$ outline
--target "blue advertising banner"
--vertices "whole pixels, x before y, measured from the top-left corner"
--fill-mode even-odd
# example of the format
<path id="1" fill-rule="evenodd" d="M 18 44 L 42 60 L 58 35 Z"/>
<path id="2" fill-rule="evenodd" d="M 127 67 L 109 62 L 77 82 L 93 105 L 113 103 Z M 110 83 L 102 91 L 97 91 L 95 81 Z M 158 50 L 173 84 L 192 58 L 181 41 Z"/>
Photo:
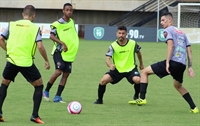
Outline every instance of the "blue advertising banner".
<path id="1" fill-rule="evenodd" d="M 98 26 L 86 25 L 85 28 L 85 32 L 84 39 L 89 40 L 115 40 L 116 38 L 117 26 Z M 127 27 L 127 31 L 128 33 L 127 38 L 132 39 L 139 42 L 156 42 L 157 32 L 156 33 L 156 28 L 152 28 L 138 27 Z"/>

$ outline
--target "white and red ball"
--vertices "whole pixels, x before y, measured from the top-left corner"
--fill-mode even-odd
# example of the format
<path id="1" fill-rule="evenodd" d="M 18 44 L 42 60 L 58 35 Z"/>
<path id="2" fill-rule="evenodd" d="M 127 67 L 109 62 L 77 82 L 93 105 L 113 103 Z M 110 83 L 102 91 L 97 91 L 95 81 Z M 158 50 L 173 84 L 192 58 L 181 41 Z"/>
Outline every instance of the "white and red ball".
<path id="1" fill-rule="evenodd" d="M 80 114 L 82 110 L 82 105 L 77 101 L 73 101 L 69 103 L 67 108 L 69 113 L 72 114 Z"/>

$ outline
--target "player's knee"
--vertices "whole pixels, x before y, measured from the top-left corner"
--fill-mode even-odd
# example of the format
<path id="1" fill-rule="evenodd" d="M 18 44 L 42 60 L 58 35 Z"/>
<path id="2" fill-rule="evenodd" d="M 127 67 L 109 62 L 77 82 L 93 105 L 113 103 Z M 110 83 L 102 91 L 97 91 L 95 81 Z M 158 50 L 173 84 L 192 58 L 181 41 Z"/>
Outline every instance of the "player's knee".
<path id="1" fill-rule="evenodd" d="M 139 84 L 140 82 L 140 77 L 136 76 L 132 78 L 132 79 L 135 84 Z"/>
<path id="2" fill-rule="evenodd" d="M 183 86 L 180 84 L 174 84 L 174 87 L 177 89 L 179 89 Z"/>
<path id="3" fill-rule="evenodd" d="M 58 77 L 59 76 L 61 75 L 62 71 L 58 70 L 56 70 L 54 74 L 54 75 Z"/>
<path id="4" fill-rule="evenodd" d="M 101 79 L 100 84 L 102 85 L 106 85 L 108 83 L 107 80 Z"/>
<path id="5" fill-rule="evenodd" d="M 148 69 L 146 68 L 141 71 L 141 75 L 148 75 L 149 73 L 148 74 Z"/>
<path id="6" fill-rule="evenodd" d="M 110 79 L 108 78 L 102 78 L 100 82 L 101 85 L 105 85 L 109 83 L 110 81 Z"/>
<path id="7" fill-rule="evenodd" d="M 2 82 L 3 84 L 8 86 L 10 84 L 11 80 L 8 80 L 3 77 L 2 80 Z"/>

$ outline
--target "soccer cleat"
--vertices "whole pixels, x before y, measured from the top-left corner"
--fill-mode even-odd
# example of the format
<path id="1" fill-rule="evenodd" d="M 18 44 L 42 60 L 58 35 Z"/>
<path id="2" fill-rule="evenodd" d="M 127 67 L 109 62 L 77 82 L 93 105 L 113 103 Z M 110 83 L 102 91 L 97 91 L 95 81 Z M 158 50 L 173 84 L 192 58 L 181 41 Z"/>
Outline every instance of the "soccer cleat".
<path id="1" fill-rule="evenodd" d="M 194 113 L 195 114 L 199 113 L 199 111 L 197 107 L 196 106 L 193 110 L 192 108 L 190 112 Z"/>
<path id="2" fill-rule="evenodd" d="M 128 104 L 134 105 L 138 104 L 136 102 L 136 100 L 132 100 L 127 102 L 129 103 Z"/>
<path id="3" fill-rule="evenodd" d="M 0 115 L 0 122 L 4 122 L 4 119 L 1 113 Z"/>
<path id="4" fill-rule="evenodd" d="M 63 101 L 61 96 L 55 96 L 54 98 L 54 102 L 67 103 Z"/>
<path id="5" fill-rule="evenodd" d="M 49 92 L 45 91 L 43 93 L 43 97 L 46 101 L 50 101 L 49 94 Z"/>
<path id="6" fill-rule="evenodd" d="M 102 100 L 98 100 L 98 99 L 93 103 L 96 104 L 103 104 L 103 101 Z"/>
<path id="7" fill-rule="evenodd" d="M 34 116 L 31 116 L 30 121 L 40 124 L 44 124 L 44 123 L 41 119 L 40 117 L 35 118 Z"/>
<path id="8" fill-rule="evenodd" d="M 138 98 L 138 94 L 137 96 L 135 95 L 134 94 L 133 99 L 134 100 L 128 101 L 128 104 L 136 105 L 136 101 Z"/>
<path id="9" fill-rule="evenodd" d="M 148 103 L 147 102 L 146 99 L 140 99 L 140 98 L 136 100 L 136 104 L 140 106 L 140 105 L 144 105 Z"/>

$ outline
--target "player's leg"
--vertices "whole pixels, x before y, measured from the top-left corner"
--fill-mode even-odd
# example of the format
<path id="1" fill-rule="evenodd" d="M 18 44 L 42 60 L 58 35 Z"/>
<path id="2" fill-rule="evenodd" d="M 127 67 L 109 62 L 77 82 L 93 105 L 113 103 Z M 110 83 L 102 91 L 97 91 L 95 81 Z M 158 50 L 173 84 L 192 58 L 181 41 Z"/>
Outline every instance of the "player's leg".
<path id="1" fill-rule="evenodd" d="M 133 96 L 133 100 L 132 100 L 127 103 L 132 104 L 136 104 L 136 101 L 135 100 L 139 98 L 140 88 L 140 84 L 139 86 L 140 82 L 140 76 L 139 72 L 137 68 L 134 68 L 133 70 L 128 73 L 126 77 L 129 82 L 130 83 L 134 85 L 134 89 L 135 91 Z"/>
<path id="2" fill-rule="evenodd" d="M 106 90 L 106 84 L 107 84 L 112 81 L 113 81 L 110 75 L 109 74 L 105 74 L 100 81 L 99 85 L 98 86 L 98 99 L 93 103 L 96 104 L 103 104 L 103 96 Z"/>
<path id="3" fill-rule="evenodd" d="M 55 51 L 53 55 L 53 58 L 55 66 L 55 71 L 51 77 L 50 77 L 49 81 L 48 81 L 45 89 L 43 93 L 43 96 L 46 101 L 50 101 L 49 94 L 49 92 L 52 86 L 58 77 L 62 74 L 63 70 L 61 69 L 63 69 L 65 65 L 63 61 L 61 56 L 61 52 L 57 51 Z"/>
<path id="4" fill-rule="evenodd" d="M 181 95 L 186 101 L 189 105 L 191 109 L 191 112 L 196 113 L 200 112 L 198 110 L 198 109 L 193 101 L 192 97 L 191 97 L 189 92 L 182 86 L 183 80 L 183 75 L 186 68 L 186 66 L 182 64 L 171 62 L 170 61 L 170 65 L 174 67 L 171 68 L 171 75 L 174 79 L 174 86 L 175 88 Z"/>
<path id="5" fill-rule="evenodd" d="M 19 71 L 17 66 L 14 65 L 8 62 L 7 62 L 3 72 L 3 74 L 0 90 L 0 122 L 4 122 L 3 114 L 2 109 L 3 104 L 5 99 L 7 95 L 7 90 L 9 85 L 12 80 L 13 82 L 15 78 Z"/>
<path id="6" fill-rule="evenodd" d="M 191 112 L 196 113 L 200 112 L 199 111 L 194 102 L 193 101 L 192 97 L 191 97 L 189 92 L 185 89 L 179 81 L 175 80 L 174 81 L 174 86 L 176 90 L 177 90 L 186 101 L 189 105 L 191 109 Z"/>
<path id="7" fill-rule="evenodd" d="M 98 99 L 93 103 L 96 104 L 103 104 L 103 96 L 106 90 L 106 85 L 109 83 L 115 84 L 119 82 L 123 77 L 122 74 L 121 74 L 115 69 L 116 70 L 111 70 L 104 75 L 100 81 L 99 85 L 98 86 Z"/>
<path id="8" fill-rule="evenodd" d="M 140 99 L 145 99 L 146 97 L 147 88 L 148 84 L 148 76 L 155 73 L 153 72 L 155 71 L 153 71 L 151 66 L 147 66 L 149 67 L 144 68 L 141 73 L 140 86 Z"/>
<path id="9" fill-rule="evenodd" d="M 137 100 L 137 104 L 140 105 L 146 104 L 147 103 L 146 99 L 146 95 L 148 83 L 148 76 L 154 74 L 155 74 L 159 77 L 161 78 L 167 76 L 168 74 L 166 70 L 166 61 L 164 60 L 165 61 L 161 61 L 153 64 L 149 66 L 142 70 L 141 74 L 140 87 L 140 99 Z"/>
<path id="10" fill-rule="evenodd" d="M 41 75 L 39 71 L 35 65 L 33 64 L 32 66 L 28 67 L 21 67 L 20 71 L 21 73 L 26 79 L 29 83 L 33 85 L 34 89 L 35 89 L 33 95 L 33 108 L 32 115 L 30 119 L 30 120 L 39 124 L 43 124 L 44 122 L 40 119 L 39 114 L 39 110 L 42 98 L 43 85 L 43 81 L 41 77 Z"/>
<path id="11" fill-rule="evenodd" d="M 72 63 L 70 62 L 64 62 L 64 65 L 62 71 L 63 69 L 63 73 L 59 84 L 57 90 L 57 92 L 54 98 L 54 102 L 66 103 L 62 100 L 62 99 L 61 95 L 64 89 L 68 78 L 72 70 Z"/>

